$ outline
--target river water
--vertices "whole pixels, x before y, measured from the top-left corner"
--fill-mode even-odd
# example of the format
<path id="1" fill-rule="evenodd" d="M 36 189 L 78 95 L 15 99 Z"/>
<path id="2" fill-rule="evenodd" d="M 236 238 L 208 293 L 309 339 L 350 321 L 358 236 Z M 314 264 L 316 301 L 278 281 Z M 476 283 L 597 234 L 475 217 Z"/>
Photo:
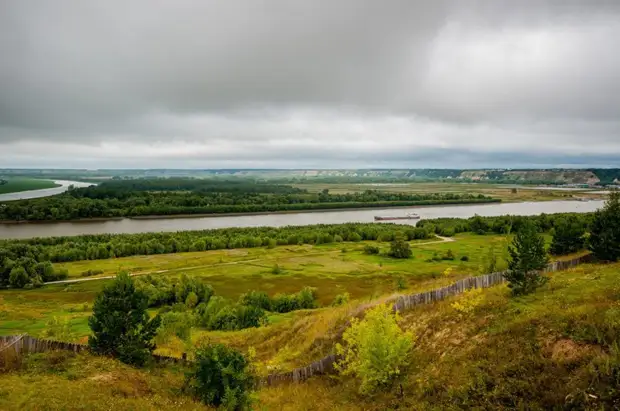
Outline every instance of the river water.
<path id="1" fill-rule="evenodd" d="M 55 180 L 54 182 L 61 185 L 57 187 L 47 189 L 31 190 L 12 193 L 0 194 L 0 202 L 8 201 L 12 201 L 24 199 L 30 199 L 50 196 L 58 194 L 67 191 L 70 185 L 74 185 L 76 187 L 87 187 L 94 184 L 81 182 L 62 180 Z"/>
<path id="2" fill-rule="evenodd" d="M 354 222 L 374 222 L 374 215 L 389 216 L 403 216 L 408 212 L 416 211 L 422 218 L 455 217 L 464 218 L 471 217 L 477 214 L 482 216 L 517 215 L 534 215 L 544 213 L 591 212 L 603 206 L 604 201 L 551 201 L 545 202 L 502 203 L 478 205 L 438 206 L 379 209 L 365 209 L 322 212 L 254 215 L 248 216 L 232 216 L 184 218 L 140 219 L 125 219 L 106 221 L 62 222 L 27 224 L 0 224 L 0 239 L 80 235 L 85 234 L 161 232 L 237 227 L 243 227 L 330 224 Z M 415 225 L 416 220 L 402 220 L 396 222 Z"/>

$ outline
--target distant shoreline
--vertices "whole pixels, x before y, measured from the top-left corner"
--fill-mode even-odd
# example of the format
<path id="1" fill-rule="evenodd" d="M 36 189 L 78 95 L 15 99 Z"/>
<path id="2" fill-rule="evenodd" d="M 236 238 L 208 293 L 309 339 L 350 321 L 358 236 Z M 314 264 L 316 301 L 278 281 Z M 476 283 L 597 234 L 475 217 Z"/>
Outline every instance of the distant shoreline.
<path id="1" fill-rule="evenodd" d="M 288 210 L 270 211 L 248 212 L 218 213 L 182 214 L 136 216 L 118 217 L 100 217 L 80 219 L 64 220 L 0 220 L 0 224 L 38 224 L 43 225 L 47 224 L 68 223 L 84 223 L 101 222 L 126 220 L 150 220 L 173 219 L 207 218 L 268 215 L 289 214 L 323 213 L 327 212 L 367 210 L 385 210 L 397 208 L 418 208 L 455 206 L 472 205 L 486 205 L 502 203 L 501 199 L 494 199 L 486 201 L 463 202 L 411 205 L 401 205 L 369 207 L 358 207 L 313 209 Z"/>

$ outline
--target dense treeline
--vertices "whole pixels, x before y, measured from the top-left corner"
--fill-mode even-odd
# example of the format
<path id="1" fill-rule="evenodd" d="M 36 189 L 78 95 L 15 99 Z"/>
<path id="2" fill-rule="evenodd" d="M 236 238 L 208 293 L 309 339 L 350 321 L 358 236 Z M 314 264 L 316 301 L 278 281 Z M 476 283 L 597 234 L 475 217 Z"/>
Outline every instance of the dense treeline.
<path id="1" fill-rule="evenodd" d="M 205 179 L 183 178 L 171 177 L 171 178 L 131 179 L 122 180 L 116 179 L 106 181 L 98 185 L 70 190 L 70 195 L 77 198 L 90 198 L 94 199 L 113 198 L 127 198 L 139 192 L 145 192 L 149 191 L 160 192 L 188 191 L 202 193 L 267 193 L 290 194 L 306 193 L 307 191 L 287 185 L 266 183 L 248 179 L 232 180 Z"/>
<path id="2" fill-rule="evenodd" d="M 46 282 L 64 279 L 68 277 L 67 270 L 61 269 L 56 269 L 50 261 L 38 260 L 31 254 L 19 256 L 5 249 L 0 248 L 0 287 L 4 287 L 8 286 L 16 288 L 23 288 L 29 286 L 38 286 Z"/>
<path id="3" fill-rule="evenodd" d="M 347 241 L 375 240 L 382 241 L 392 241 L 396 232 L 402 232 L 409 240 L 430 238 L 434 235 L 428 229 L 405 225 L 362 223 L 305 226 L 233 228 L 191 231 L 127 234 L 109 234 L 40 238 L 0 241 L 0 250 L 6 250 L 14 259 L 26 256 L 56 262 L 103 259 L 117 257 L 224 249 L 249 248 L 266 246 L 308 244 L 320 244 Z"/>
<path id="4" fill-rule="evenodd" d="M 445 193 L 428 194 L 390 193 L 370 190 L 358 193 L 330 194 L 328 190 L 317 193 L 308 193 L 303 190 L 284 185 L 257 183 L 245 180 L 235 181 L 184 179 L 141 179 L 111 181 L 95 186 L 73 189 L 59 195 L 43 198 L 6 202 L 0 208 L 0 220 L 15 221 L 73 220 L 77 219 L 150 216 L 163 215 L 243 213 L 313 210 L 372 207 L 381 207 L 494 202 L 500 201 L 481 195 Z"/>
<path id="5" fill-rule="evenodd" d="M 585 227 L 589 227 L 595 213 L 558 213 L 556 214 L 543 214 L 532 216 L 518 216 L 510 215 L 491 217 L 487 217 L 475 216 L 467 219 L 457 218 L 443 218 L 423 220 L 418 223 L 417 227 L 426 229 L 439 235 L 450 236 L 464 232 L 472 232 L 480 234 L 485 234 L 489 233 L 502 234 L 518 231 L 526 221 L 533 221 L 541 232 L 547 232 L 566 220 L 572 221 Z"/>

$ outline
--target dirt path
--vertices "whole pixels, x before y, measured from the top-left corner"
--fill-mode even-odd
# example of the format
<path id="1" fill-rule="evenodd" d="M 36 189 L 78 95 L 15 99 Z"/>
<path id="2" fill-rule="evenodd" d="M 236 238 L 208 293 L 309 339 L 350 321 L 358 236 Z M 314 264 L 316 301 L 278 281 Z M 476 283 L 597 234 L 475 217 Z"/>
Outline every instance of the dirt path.
<path id="1" fill-rule="evenodd" d="M 210 264 L 197 266 L 193 266 L 163 270 L 130 273 L 129 276 L 137 276 L 153 274 L 159 274 L 170 273 L 178 271 L 198 269 L 204 268 L 225 266 L 242 264 L 253 263 L 266 260 L 263 258 L 256 258 L 254 259 L 242 260 L 238 261 Z M 112 279 L 116 277 L 115 275 L 107 275 L 109 276 L 91 277 L 92 278 L 87 277 L 48 282 L 44 283 L 45 285 L 78 283 L 80 282 L 101 280 Z M 454 238 L 438 236 L 435 236 L 441 240 L 421 243 L 412 245 L 415 247 L 450 242 L 455 242 Z M 323 251 L 325 252 L 310 253 L 303 255 L 305 256 L 340 253 L 340 251 Z"/>

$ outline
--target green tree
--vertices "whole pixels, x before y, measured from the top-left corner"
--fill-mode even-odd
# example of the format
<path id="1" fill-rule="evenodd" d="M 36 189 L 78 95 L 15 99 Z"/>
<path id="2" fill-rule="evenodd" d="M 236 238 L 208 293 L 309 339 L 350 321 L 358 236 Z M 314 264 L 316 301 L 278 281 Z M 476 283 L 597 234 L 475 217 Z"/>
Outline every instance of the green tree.
<path id="1" fill-rule="evenodd" d="M 615 191 L 611 193 L 604 207 L 600 210 L 596 211 L 590 228 L 589 247 L 597 259 L 604 261 L 618 261 L 620 258 L 620 192 Z"/>
<path id="2" fill-rule="evenodd" d="M 224 345 L 207 343 L 199 346 L 195 353 L 195 362 L 193 370 L 187 374 L 185 387 L 206 405 L 219 406 L 228 410 L 240 410 L 249 409 L 251 404 L 250 395 L 255 386 L 256 382 L 250 360 L 240 352 Z"/>
<path id="3" fill-rule="evenodd" d="M 401 235 L 397 235 L 390 245 L 390 255 L 394 258 L 404 259 L 412 257 L 412 252 L 409 243 L 405 241 L 405 237 Z"/>
<path id="4" fill-rule="evenodd" d="M 195 292 L 191 291 L 187 296 L 185 300 L 185 304 L 188 309 L 193 309 L 198 304 L 199 300 L 198 296 Z"/>
<path id="5" fill-rule="evenodd" d="M 510 257 L 508 271 L 505 277 L 514 295 L 526 294 L 533 291 L 545 282 L 548 279 L 539 272 L 547 266 L 548 258 L 546 251 L 543 237 L 539 235 L 538 230 L 535 224 L 529 220 L 525 220 L 517 232 L 511 246 L 508 249 Z"/>
<path id="6" fill-rule="evenodd" d="M 343 358 L 336 365 L 337 369 L 344 375 L 353 375 L 360 379 L 360 393 L 371 393 L 382 387 L 387 387 L 400 376 L 403 368 L 407 365 L 408 357 L 413 345 L 413 333 L 402 331 L 398 324 L 398 313 L 394 313 L 389 305 L 378 305 L 367 312 L 363 321 L 356 318 L 351 319 L 351 327 L 343 334 L 344 345 L 336 344 L 336 353 Z"/>
<path id="7" fill-rule="evenodd" d="M 94 353 L 113 356 L 128 364 L 141 365 L 145 364 L 156 347 L 152 341 L 161 322 L 159 315 L 150 320 L 147 312 L 148 298 L 142 291 L 137 290 L 130 276 L 123 272 L 118 274 L 113 283 L 105 287 L 103 291 L 96 297 L 93 307 L 93 314 L 89 319 L 89 325 L 93 333 L 89 338 L 88 345 Z"/>
<path id="8" fill-rule="evenodd" d="M 567 218 L 556 221 L 553 231 L 553 236 L 550 248 L 550 253 L 554 255 L 563 255 L 568 254 L 582 250 L 585 248 L 585 226 L 575 219 Z"/>
<path id="9" fill-rule="evenodd" d="M 9 286 L 16 288 L 22 288 L 26 286 L 30 281 L 28 274 L 25 269 L 21 266 L 16 266 L 11 269 L 9 277 Z"/>

